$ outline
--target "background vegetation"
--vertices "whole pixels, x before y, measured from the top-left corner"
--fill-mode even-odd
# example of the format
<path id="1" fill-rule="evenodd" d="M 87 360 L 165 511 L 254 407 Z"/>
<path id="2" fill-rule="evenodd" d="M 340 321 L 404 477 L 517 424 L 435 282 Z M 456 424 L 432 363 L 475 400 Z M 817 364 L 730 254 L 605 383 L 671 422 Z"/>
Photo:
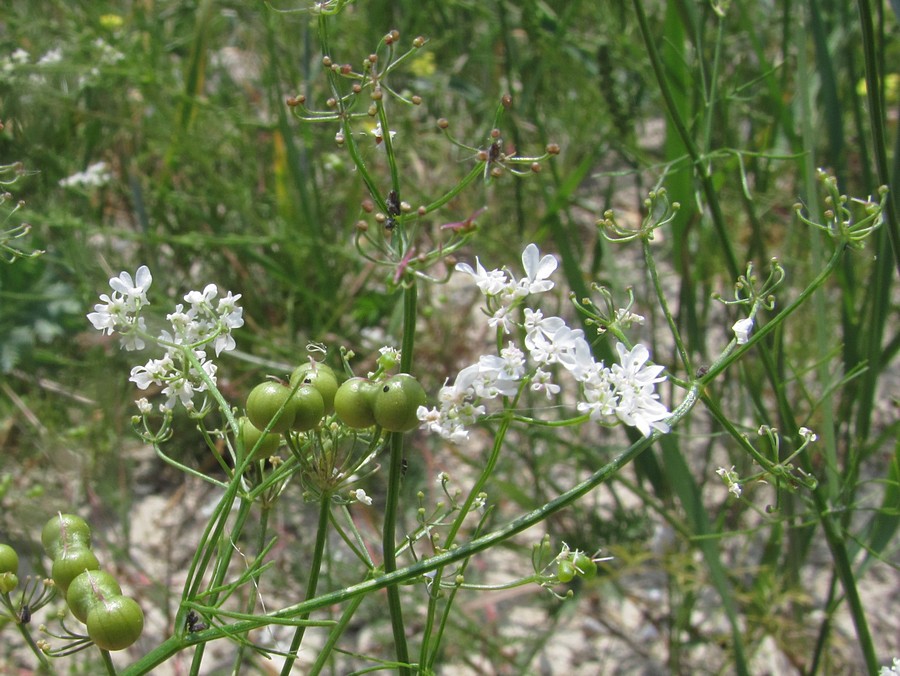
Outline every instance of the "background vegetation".
<path id="1" fill-rule="evenodd" d="M 310 13 L 258 2 L 138 0 L 128 2 L 8 0 L 0 18 L 0 160 L 8 192 L 4 230 L 27 221 L 32 234 L 12 245 L 45 254 L 0 266 L 0 540 L 14 543 L 38 571 L 37 529 L 56 510 L 85 512 L 123 569 L 146 572 L 146 561 L 129 559 L 134 512 L 148 493 L 175 497 L 188 479 L 160 468 L 134 437 L 130 356 L 90 329 L 85 317 L 109 277 L 147 263 L 155 273 L 155 291 L 172 297 L 211 281 L 242 295 L 247 325 L 237 336 L 239 351 L 221 365 L 222 390 L 237 403 L 266 371 L 297 363 L 310 340 L 366 353 L 400 339 L 402 306 L 384 271 L 363 261 L 351 244 L 367 193 L 331 125 L 296 121 L 285 99 L 302 94 L 312 108 L 324 109 L 329 93 L 321 65 L 322 46 Z M 474 153 L 449 144 L 435 122 L 445 117 L 456 140 L 487 148 L 501 95 L 511 93 L 514 105 L 498 122 L 505 148 L 536 156 L 552 141 L 562 152 L 529 178 L 479 181 L 436 214 L 433 226 L 460 220 L 487 205 L 465 255 L 492 267 L 514 263 L 528 241 L 559 255 L 567 285 L 581 299 L 596 281 L 621 294 L 633 284 L 655 361 L 690 379 L 656 309 L 641 261 L 599 238 L 594 222 L 612 208 L 623 222 L 638 222 L 647 190 L 662 185 L 682 209 L 653 246 L 692 363 L 707 366 L 727 341 L 736 315 L 712 298 L 729 292 L 749 261 L 764 271 L 775 256 L 789 272 L 778 302 L 785 306 L 824 266 L 832 251 L 792 213 L 799 200 L 815 219 L 824 212 L 814 170 L 824 166 L 847 195 L 871 196 L 898 173 L 899 47 L 896 4 L 820 0 L 629 2 L 575 0 L 359 1 L 347 7 L 331 30 L 328 51 L 342 62 L 359 63 L 392 28 L 406 45 L 419 34 L 429 41 L 391 81 L 395 90 L 422 96 L 421 106 L 392 105 L 396 151 L 410 203 L 435 195 L 471 170 Z M 553 517 L 547 526 L 556 541 L 617 557 L 567 604 L 538 593 L 516 601 L 540 608 L 544 622 L 526 629 L 509 652 L 478 606 L 455 617 L 446 663 L 503 673 L 530 673 L 577 620 L 593 616 L 618 648 L 608 673 L 654 664 L 673 673 L 729 672 L 772 654 L 801 673 L 850 673 L 900 654 L 896 613 L 900 445 L 897 440 L 898 347 L 896 225 L 892 217 L 860 250 L 848 251 L 838 272 L 801 312 L 708 393 L 709 404 L 587 500 Z M 538 429 L 519 433 L 493 479 L 491 494 L 509 514 L 531 510 L 610 458 L 627 440 L 599 431 L 564 438 Z M 740 500 L 731 498 L 714 470 L 733 465 L 743 477 L 758 471 L 732 433 L 755 435 L 762 424 L 793 438 L 802 424 L 820 435 L 803 463 L 820 483 L 809 495 L 775 483 L 748 483 Z M 445 286 L 422 289 L 418 375 L 430 393 L 484 349 Z M 478 467 L 481 449 L 453 451 L 419 435 L 413 440 L 403 498 L 408 519 L 440 469 Z M 172 456 L 210 472 L 217 467 L 185 419 Z M 864 600 L 871 646 L 853 628 L 843 574 L 876 591 Z M 607 604 L 636 607 L 652 641 L 627 635 Z M 282 502 L 285 543 L 303 541 L 304 517 Z M 301 590 L 306 550 L 294 546 L 280 565 Z M 110 177 L 99 186 L 64 180 L 102 161 Z M 147 603 L 165 607 L 164 579 L 143 579 Z M 373 142 L 365 147 L 366 161 L 387 177 Z M 841 540 L 844 570 L 822 541 Z M 18 659 L 5 641 L 0 666 Z M 508 549 L 527 560 L 522 542 Z"/>

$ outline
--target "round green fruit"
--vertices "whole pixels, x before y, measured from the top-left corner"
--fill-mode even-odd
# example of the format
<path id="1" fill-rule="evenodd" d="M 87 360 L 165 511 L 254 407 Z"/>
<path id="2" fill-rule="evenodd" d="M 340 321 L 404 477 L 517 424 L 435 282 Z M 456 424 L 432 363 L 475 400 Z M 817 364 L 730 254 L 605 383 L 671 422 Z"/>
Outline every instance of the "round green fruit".
<path id="1" fill-rule="evenodd" d="M 370 380 L 360 377 L 353 377 L 342 383 L 335 394 L 334 405 L 335 411 L 340 420 L 349 427 L 359 429 L 370 427 L 375 424 L 375 419 L 373 405 L 373 399 L 378 386 Z"/>
<path id="2" fill-rule="evenodd" d="M 143 613 L 139 605 L 131 598 L 120 595 L 100 601 L 94 605 L 88 613 L 86 622 L 88 634 L 95 644 L 102 649 L 112 651 L 122 650 L 133 644 L 141 635 L 144 623 Z"/>
<path id="3" fill-rule="evenodd" d="M 588 555 L 583 552 L 577 552 L 573 558 L 573 564 L 578 572 L 579 575 L 585 579 L 590 579 L 596 576 L 597 570 L 597 564 Z"/>
<path id="4" fill-rule="evenodd" d="M 99 570 L 99 562 L 93 552 L 87 547 L 79 544 L 62 549 L 52 563 L 51 576 L 55 584 L 62 594 L 66 595 L 70 584 L 77 576 L 88 570 Z"/>
<path id="5" fill-rule="evenodd" d="M 292 388 L 297 386 L 301 381 L 303 385 L 309 385 L 315 388 L 322 397 L 326 414 L 334 413 L 334 400 L 338 387 L 337 377 L 332 369 L 327 365 L 317 362 L 303 364 L 295 369 L 290 378 L 290 384 Z"/>
<path id="6" fill-rule="evenodd" d="M 253 460 L 265 459 L 276 452 L 279 446 L 281 439 L 280 435 L 272 433 L 264 434 L 256 427 L 252 423 L 246 416 L 239 418 L 238 422 L 244 453 L 249 453 L 255 449 Z"/>
<path id="7" fill-rule="evenodd" d="M 571 559 L 566 558 L 559 561 L 557 569 L 557 578 L 562 583 L 567 583 L 574 579 L 576 572 L 575 567 Z"/>
<path id="8" fill-rule="evenodd" d="M 74 616 L 85 624 L 91 609 L 100 602 L 122 595 L 122 590 L 114 577 L 105 571 L 95 570 L 86 570 L 73 579 L 68 588 L 66 595 L 66 601 Z"/>
<path id="9" fill-rule="evenodd" d="M 418 407 L 425 405 L 427 401 L 425 391 L 415 378 L 408 374 L 398 374 L 384 381 L 375 394 L 373 406 L 375 421 L 386 430 L 393 432 L 407 432 L 419 426 L 420 422 L 417 416 Z"/>
<path id="10" fill-rule="evenodd" d="M 18 570 L 19 560 L 17 553 L 10 545 L 4 544 L 0 544 L 0 574 L 7 573 L 17 574 Z"/>
<path id="11" fill-rule="evenodd" d="M 66 546 L 79 545 L 89 549 L 91 542 L 91 533 L 90 528 L 84 519 L 76 515 L 68 514 L 57 514 L 48 520 L 42 530 L 41 539 L 45 551 L 51 559 L 56 559 L 60 551 Z"/>
<path id="12" fill-rule="evenodd" d="M 322 394 L 314 387 L 310 385 L 301 385 L 294 393 L 291 403 L 294 415 L 293 429 L 297 431 L 307 431 L 316 427 L 324 416 L 326 408 Z"/>
<path id="13" fill-rule="evenodd" d="M 277 418 L 269 431 L 280 434 L 290 429 L 293 423 L 294 412 L 291 405 L 284 406 L 289 400 L 291 396 L 291 389 L 279 383 L 274 381 L 266 381 L 258 385 L 251 390 L 246 403 L 247 416 L 253 425 L 260 430 L 265 429 L 273 419 Z"/>

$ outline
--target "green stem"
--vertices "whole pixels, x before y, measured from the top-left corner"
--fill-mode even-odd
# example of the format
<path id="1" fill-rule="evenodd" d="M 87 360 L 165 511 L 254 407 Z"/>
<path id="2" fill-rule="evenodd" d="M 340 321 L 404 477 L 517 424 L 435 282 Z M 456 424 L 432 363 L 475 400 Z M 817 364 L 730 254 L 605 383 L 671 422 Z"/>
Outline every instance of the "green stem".
<path id="1" fill-rule="evenodd" d="M 112 661 L 109 651 L 101 649 L 100 651 L 101 657 L 108 674 L 111 676 L 116 676 L 117 672 L 115 667 Z"/>
<path id="2" fill-rule="evenodd" d="M 258 555 L 266 549 L 266 536 L 268 528 L 268 522 L 270 514 L 270 508 L 263 506 L 255 551 Z M 241 667 L 247 647 L 242 644 L 236 654 L 232 673 L 236 675 L 240 673 Z M 257 597 L 255 592 L 256 580 L 252 580 L 254 589 L 251 589 L 246 602 L 245 611 L 248 615 L 252 613 L 256 605 Z"/>
<path id="3" fill-rule="evenodd" d="M 327 539 L 328 526 L 331 498 L 330 494 L 324 493 L 321 498 L 318 524 L 312 562 L 310 568 L 310 574 L 307 584 L 305 597 L 307 601 L 315 597 L 318 580 L 322 565 L 325 546 Z M 282 676 L 288 676 L 291 672 L 306 629 L 306 625 L 299 625 L 296 629 L 289 651 L 290 655 L 286 658 L 281 672 Z M 300 614 L 299 619 L 306 620 L 310 617 L 311 610 Z"/>
<path id="4" fill-rule="evenodd" d="M 382 536 L 384 567 L 386 575 L 396 571 L 396 520 L 399 509 L 399 496 L 402 477 L 403 449 L 404 435 L 400 433 L 392 433 L 390 439 L 390 460 L 387 495 Z M 400 665 L 397 670 L 401 676 L 408 676 L 409 655 L 398 586 L 389 586 L 386 591 L 397 658 Z M 414 280 L 404 291 L 404 330 L 401 347 L 400 371 L 407 372 L 411 371 L 415 337 L 415 331 L 417 307 L 417 285 Z"/>

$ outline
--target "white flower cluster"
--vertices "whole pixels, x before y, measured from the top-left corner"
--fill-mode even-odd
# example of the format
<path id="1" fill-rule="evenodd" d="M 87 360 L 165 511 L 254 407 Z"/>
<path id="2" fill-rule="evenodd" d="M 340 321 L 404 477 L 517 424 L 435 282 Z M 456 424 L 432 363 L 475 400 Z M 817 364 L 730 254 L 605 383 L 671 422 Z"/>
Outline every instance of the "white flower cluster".
<path id="1" fill-rule="evenodd" d="M 207 285 L 202 291 L 191 291 L 183 297 L 188 306 L 177 304 L 173 313 L 166 315 L 172 330 L 162 330 L 157 338 L 147 333 L 145 321 L 140 312 L 149 303 L 146 293 L 152 282 L 152 276 L 147 266 L 140 266 L 133 278 L 127 271 L 109 280 L 112 295 L 101 294 L 101 301 L 87 317 L 95 328 L 109 335 L 119 332 L 124 349 L 131 351 L 145 348 L 145 339 L 153 340 L 166 350 L 163 357 L 132 368 L 130 379 L 142 391 L 153 385 L 161 387 L 166 400 L 160 409 L 172 409 L 179 401 L 187 410 L 194 410 L 193 395 L 207 389 L 207 385 L 188 357 L 189 352 L 194 356 L 205 374 L 212 382 L 216 382 L 216 365 L 208 358 L 207 351 L 211 347 L 216 356 L 235 347 L 232 330 L 243 325 L 242 308 L 236 304 L 241 296 L 229 292 L 215 303 L 218 291 L 214 284 Z M 150 407 L 145 398 L 137 402 L 141 412 L 149 412 Z"/>
<path id="2" fill-rule="evenodd" d="M 581 386 L 582 396 L 576 408 L 594 420 L 611 423 L 617 420 L 637 428 L 647 437 L 654 429 L 666 432 L 669 428 L 663 420 L 670 414 L 655 392 L 655 385 L 665 380 L 662 366 L 648 365 L 649 351 L 640 343 L 630 350 L 620 342 L 616 347 L 620 363 L 609 367 L 595 361 L 582 331 L 570 328 L 561 317 L 553 316 L 545 317 L 540 309 L 525 307 L 522 312 L 523 322 L 517 322 L 518 310 L 526 298 L 552 289 L 555 283 L 549 279 L 559 264 L 551 254 L 541 257 L 537 246 L 529 243 L 522 255 L 525 276 L 517 280 L 507 269 L 486 270 L 476 258 L 476 269 L 465 263 L 457 264 L 456 269 L 471 276 L 486 298 L 489 325 L 511 335 L 514 329 L 524 330 L 524 352 L 511 339 L 498 355 L 482 355 L 479 360 L 461 371 L 453 384 L 442 387 L 439 394 L 439 406 L 431 409 L 420 407 L 417 415 L 427 429 L 454 443 L 460 443 L 468 438 L 467 428 L 485 413 L 484 401 L 501 397 L 515 397 L 525 382 L 535 391 L 544 393 L 551 400 L 561 389 L 553 380 L 552 366 L 559 365 L 569 372 Z"/>
<path id="3" fill-rule="evenodd" d="M 83 172 L 78 172 L 59 181 L 60 187 L 77 188 L 85 188 L 102 186 L 108 183 L 112 178 L 111 174 L 108 170 L 106 163 L 101 161 L 90 165 Z"/>

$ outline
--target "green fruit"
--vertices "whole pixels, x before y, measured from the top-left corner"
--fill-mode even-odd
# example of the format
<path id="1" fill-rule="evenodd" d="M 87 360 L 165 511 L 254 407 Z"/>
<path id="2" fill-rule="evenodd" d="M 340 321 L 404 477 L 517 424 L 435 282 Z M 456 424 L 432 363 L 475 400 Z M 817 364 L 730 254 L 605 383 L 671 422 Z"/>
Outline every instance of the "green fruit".
<path id="1" fill-rule="evenodd" d="M 590 579 L 596 576 L 597 570 L 597 564 L 588 555 L 583 552 L 576 552 L 573 558 L 573 563 L 579 575 L 585 579 Z"/>
<path id="2" fill-rule="evenodd" d="M 52 559 L 56 559 L 60 550 L 68 545 L 81 545 L 89 549 L 91 542 L 91 531 L 87 523 L 80 516 L 69 514 L 58 514 L 47 521 L 42 531 L 41 540 L 46 553 Z"/>
<path id="3" fill-rule="evenodd" d="M 372 401 L 377 387 L 373 382 L 361 377 L 355 377 L 349 379 L 340 385 L 335 395 L 334 404 L 335 411 L 340 420 L 346 425 L 355 429 L 361 429 L 369 427 L 375 424 L 375 419 Z"/>
<path id="4" fill-rule="evenodd" d="M 4 544 L 0 544 L 0 574 L 7 573 L 17 574 L 18 570 L 19 560 L 17 553 L 10 545 Z"/>
<path id="5" fill-rule="evenodd" d="M 418 408 L 425 405 L 427 401 L 425 391 L 415 378 L 408 374 L 398 374 L 386 380 L 375 394 L 373 408 L 376 422 L 386 430 L 393 432 L 407 432 L 419 426 L 420 422 L 417 415 Z"/>
<path id="6" fill-rule="evenodd" d="M 87 570 L 99 570 L 99 562 L 93 552 L 87 546 L 77 544 L 63 548 L 52 563 L 51 576 L 57 587 L 63 595 L 67 594 L 70 583 L 79 575 Z"/>
<path id="7" fill-rule="evenodd" d="M 576 576 L 576 570 L 572 560 L 568 559 L 563 559 L 558 562 L 557 575 L 558 580 L 562 583 L 568 583 Z"/>
<path id="8" fill-rule="evenodd" d="M 0 573 L 0 593 L 7 594 L 15 589 L 18 584 L 18 578 L 16 574 L 11 572 Z"/>
<path id="9" fill-rule="evenodd" d="M 292 388 L 297 386 L 300 381 L 305 385 L 310 385 L 316 389 L 322 397 L 326 414 L 334 413 L 334 400 L 338 385 L 337 377 L 332 369 L 327 365 L 317 362 L 304 364 L 296 368 L 290 378 L 290 384 Z"/>
<path id="10" fill-rule="evenodd" d="M 85 624 L 90 611 L 97 603 L 122 595 L 122 590 L 113 576 L 106 572 L 98 570 L 87 570 L 75 577 L 69 585 L 66 595 L 66 601 L 74 616 Z"/>
<path id="11" fill-rule="evenodd" d="M 272 381 L 266 381 L 253 388 L 248 397 L 246 404 L 247 416 L 253 425 L 260 430 L 265 429 L 273 419 L 277 417 L 269 432 L 284 433 L 292 427 L 294 414 L 292 407 L 288 405 L 281 409 L 290 398 L 292 390 L 280 383 Z"/>
<path id="12" fill-rule="evenodd" d="M 252 424 L 248 417 L 243 417 L 239 418 L 238 422 L 244 453 L 249 453 L 255 449 L 253 460 L 265 459 L 276 452 L 280 444 L 281 438 L 279 434 L 269 433 L 264 436 L 260 430 Z"/>
<path id="13" fill-rule="evenodd" d="M 101 600 L 90 609 L 86 621 L 88 634 L 95 644 L 102 649 L 112 651 L 121 650 L 130 646 L 139 638 L 142 632 L 144 623 L 143 613 L 139 605 L 131 597 L 119 596 Z"/>
<path id="14" fill-rule="evenodd" d="M 324 416 L 326 408 L 322 394 L 314 387 L 310 385 L 302 385 L 295 391 L 291 403 L 294 415 L 293 429 L 297 431 L 307 431 L 317 426 Z"/>

